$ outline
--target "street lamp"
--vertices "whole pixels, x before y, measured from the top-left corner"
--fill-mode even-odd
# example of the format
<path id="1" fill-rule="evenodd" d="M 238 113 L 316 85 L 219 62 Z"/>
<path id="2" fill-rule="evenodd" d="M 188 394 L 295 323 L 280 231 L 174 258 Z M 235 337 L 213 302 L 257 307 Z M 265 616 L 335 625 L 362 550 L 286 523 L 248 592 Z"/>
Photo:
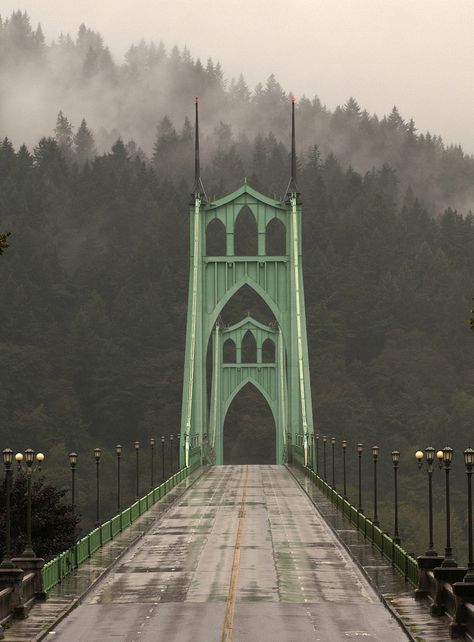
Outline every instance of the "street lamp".
<path id="1" fill-rule="evenodd" d="M 8 448 L 3 450 L 3 461 L 5 469 L 5 485 L 6 503 L 5 510 L 6 508 L 5 537 L 5 550 L 3 560 L 0 566 L 3 569 L 8 569 L 15 568 L 15 566 L 11 559 L 11 491 L 12 473 L 13 451 Z"/>
<path id="2" fill-rule="evenodd" d="M 75 479 L 75 475 L 78 455 L 74 451 L 68 454 L 71 471 L 71 501 L 73 516 L 75 513 L 76 506 Z"/>
<path id="3" fill-rule="evenodd" d="M 139 493 L 139 456 L 140 442 L 138 441 L 134 441 L 134 446 L 136 454 L 136 499 L 138 500 L 140 496 Z"/>
<path id="4" fill-rule="evenodd" d="M 419 469 L 422 469 L 424 463 L 424 459 L 426 459 L 426 464 L 428 480 L 428 520 L 429 540 L 428 549 L 425 554 L 426 557 L 437 557 L 437 553 L 434 549 L 434 539 L 433 516 L 433 503 L 432 484 L 433 466 L 435 459 L 436 452 L 434 448 L 430 446 L 425 448 L 425 452 L 424 453 L 420 450 L 415 453 L 415 456 L 417 460 Z"/>
<path id="5" fill-rule="evenodd" d="M 335 476 L 335 448 L 336 438 L 332 436 L 331 440 L 332 452 L 332 485 L 333 489 L 336 489 Z"/>
<path id="6" fill-rule="evenodd" d="M 393 542 L 398 545 L 400 544 L 400 540 L 398 524 L 398 471 L 400 459 L 400 452 L 395 449 L 392 453 L 392 459 L 394 474 L 394 533 Z"/>
<path id="7" fill-rule="evenodd" d="M 180 442 L 181 436 L 179 432 L 177 435 L 177 443 L 176 448 L 177 458 L 177 462 L 178 472 L 180 469 Z"/>
<path id="8" fill-rule="evenodd" d="M 323 477 L 325 482 L 327 481 L 327 477 L 326 458 L 326 449 L 327 437 L 323 435 Z"/>
<path id="9" fill-rule="evenodd" d="M 122 447 L 120 444 L 116 444 L 117 467 L 117 509 L 120 514 L 121 512 L 121 465 Z M 121 516 L 120 519 L 121 521 Z"/>
<path id="10" fill-rule="evenodd" d="M 464 462 L 466 467 L 466 471 L 468 483 L 468 570 L 464 578 L 464 582 L 474 582 L 474 562 L 473 539 L 473 527 L 472 504 L 472 475 L 474 464 L 474 450 L 471 448 L 467 448 L 464 452 Z"/>
<path id="11" fill-rule="evenodd" d="M 373 461 L 374 467 L 373 472 L 374 494 L 373 492 L 374 500 L 374 507 L 373 526 L 378 526 L 379 525 L 377 505 L 377 464 L 379 453 L 379 447 L 375 445 L 372 448 Z"/>
<path id="12" fill-rule="evenodd" d="M 316 462 L 316 467 L 315 471 L 318 476 L 319 474 L 319 440 L 320 436 L 319 433 L 316 433 L 315 438 L 316 444 L 315 448 Z"/>
<path id="13" fill-rule="evenodd" d="M 358 511 L 363 514 L 362 499 L 362 460 L 363 444 L 358 442 L 357 446 L 358 460 Z"/>
<path id="14" fill-rule="evenodd" d="M 27 558 L 35 558 L 36 555 L 32 547 L 32 521 L 31 517 L 32 491 L 32 481 L 31 483 L 32 474 L 36 469 L 41 470 L 41 466 L 44 459 L 43 453 L 37 453 L 35 458 L 35 453 L 33 449 L 26 449 L 23 457 L 23 453 L 18 453 L 15 455 L 15 459 L 18 463 L 20 470 L 24 459 L 26 466 L 27 490 L 27 539 L 26 546 L 21 556 Z M 34 465 L 36 459 L 37 464 L 35 467 Z"/>
<path id="15" fill-rule="evenodd" d="M 170 435 L 170 474 L 172 475 L 174 471 L 173 460 L 173 435 Z"/>
<path id="16" fill-rule="evenodd" d="M 347 441 L 343 439 L 342 443 L 343 455 L 343 493 L 344 499 L 347 499 L 347 495 L 346 476 L 346 459 Z"/>
<path id="17" fill-rule="evenodd" d="M 95 526 L 100 528 L 100 466 L 101 452 L 101 448 L 97 447 L 94 449 L 94 453 L 96 465 L 96 522 Z"/>
<path id="18" fill-rule="evenodd" d="M 163 436 L 161 436 L 162 456 L 162 480 L 164 483 L 165 479 L 165 437 Z"/>
<path id="19" fill-rule="evenodd" d="M 442 461 L 444 465 L 445 475 L 446 510 L 446 543 L 444 560 L 441 566 L 444 567 L 449 567 L 453 568 L 458 566 L 453 555 L 451 544 L 451 534 L 450 511 L 450 491 L 449 474 L 454 452 L 452 448 L 447 445 L 442 451 L 443 456 Z"/>
<path id="20" fill-rule="evenodd" d="M 151 457 L 151 487 L 153 490 L 154 486 L 154 454 L 155 442 L 155 438 L 151 437 L 150 439 Z"/>
<path id="21" fill-rule="evenodd" d="M 70 452 L 68 456 L 71 470 L 71 502 L 72 512 L 73 518 L 75 518 L 76 508 L 75 476 L 77 460 L 78 455 L 74 452 Z M 77 569 L 78 563 L 77 550 L 77 546 L 74 546 L 74 564 Z M 74 520 L 74 537 L 76 534 L 76 524 Z"/>
<path id="22" fill-rule="evenodd" d="M 314 433 L 311 433 L 311 437 L 310 456 L 310 467 L 314 472 Z"/>

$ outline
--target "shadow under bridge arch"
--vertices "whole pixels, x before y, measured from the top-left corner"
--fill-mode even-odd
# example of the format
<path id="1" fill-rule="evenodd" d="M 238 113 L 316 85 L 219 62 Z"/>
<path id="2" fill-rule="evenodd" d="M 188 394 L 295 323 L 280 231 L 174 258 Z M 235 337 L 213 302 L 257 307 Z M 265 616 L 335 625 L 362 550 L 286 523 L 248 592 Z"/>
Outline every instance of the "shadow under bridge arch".
<path id="1" fill-rule="evenodd" d="M 223 434 L 223 464 L 274 464 L 276 460 L 276 430 L 277 420 L 266 391 L 256 382 L 247 378 L 233 393 L 228 402 L 224 417 Z"/>

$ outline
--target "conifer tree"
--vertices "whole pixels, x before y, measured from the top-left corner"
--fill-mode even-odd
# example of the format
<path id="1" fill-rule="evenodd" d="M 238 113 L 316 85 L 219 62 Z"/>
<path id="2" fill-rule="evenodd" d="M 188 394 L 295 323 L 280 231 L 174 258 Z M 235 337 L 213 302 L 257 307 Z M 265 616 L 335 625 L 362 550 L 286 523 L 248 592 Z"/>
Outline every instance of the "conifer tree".
<path id="1" fill-rule="evenodd" d="M 55 138 L 59 148 L 64 157 L 67 161 L 71 161 L 73 154 L 73 129 L 71 124 L 62 111 L 59 111 L 54 132 Z"/>
<path id="2" fill-rule="evenodd" d="M 94 138 L 92 132 L 88 127 L 85 119 L 83 119 L 79 128 L 74 137 L 74 145 L 77 163 L 82 166 L 87 162 L 91 162 L 96 154 L 96 150 Z"/>

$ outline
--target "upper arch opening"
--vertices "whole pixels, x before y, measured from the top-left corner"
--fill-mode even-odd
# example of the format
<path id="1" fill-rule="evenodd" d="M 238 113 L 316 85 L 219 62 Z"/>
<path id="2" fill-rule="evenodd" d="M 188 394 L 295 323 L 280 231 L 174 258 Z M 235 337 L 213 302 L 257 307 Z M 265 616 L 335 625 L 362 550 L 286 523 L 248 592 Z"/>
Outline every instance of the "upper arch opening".
<path id="1" fill-rule="evenodd" d="M 258 253 L 258 236 L 257 223 L 254 215 L 248 206 L 244 206 L 240 211 L 234 223 L 234 252 L 235 256 L 256 256 Z"/>
<path id="2" fill-rule="evenodd" d="M 225 256 L 227 252 L 226 243 L 226 231 L 224 223 L 219 218 L 215 218 L 209 222 L 206 228 L 206 256 Z"/>
<path id="3" fill-rule="evenodd" d="M 287 254 L 286 245 L 286 226 L 279 218 L 272 218 L 269 222 L 266 228 L 266 233 L 265 237 L 266 245 L 266 256 L 283 256 Z"/>

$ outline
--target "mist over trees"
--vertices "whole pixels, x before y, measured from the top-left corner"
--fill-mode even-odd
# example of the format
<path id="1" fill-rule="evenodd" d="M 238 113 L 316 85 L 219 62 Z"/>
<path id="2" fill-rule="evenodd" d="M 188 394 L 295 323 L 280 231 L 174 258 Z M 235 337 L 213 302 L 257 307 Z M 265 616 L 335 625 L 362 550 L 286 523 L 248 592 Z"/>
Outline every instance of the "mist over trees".
<path id="1" fill-rule="evenodd" d="M 170 134 L 187 131 L 192 113 L 194 95 L 200 95 L 202 103 L 202 126 L 207 138 L 203 143 L 203 159 L 209 164 L 226 137 L 229 148 L 234 148 L 248 172 L 250 144 L 258 135 L 265 137 L 272 133 L 277 141 L 289 139 L 288 91 L 283 89 L 273 75 L 251 90 L 243 77 L 227 80 L 218 62 L 194 59 L 188 49 L 175 47 L 167 52 L 163 44 L 141 42 L 131 45 L 122 64 L 115 61 L 100 34 L 82 24 L 74 37 L 62 34 L 51 44 L 46 43 L 40 26 L 34 29 L 25 13 L 18 11 L 0 21 L 0 82 L 4 89 L 0 103 L 0 138 L 7 136 L 18 146 L 24 142 L 33 147 L 48 131 L 53 132 L 57 112 L 61 110 L 72 130 L 69 135 L 82 136 L 81 123 L 84 117 L 95 138 L 98 153 L 108 152 L 119 136 L 125 141 L 133 141 L 139 154 L 153 155 L 157 126 L 168 129 Z M 464 154 L 460 146 L 445 145 L 438 135 L 418 132 L 412 119 L 404 119 L 395 106 L 390 114 L 381 118 L 370 114 L 352 98 L 331 112 L 316 95 L 312 98 L 300 97 L 297 108 L 299 152 L 303 158 L 316 143 L 323 157 L 333 152 L 343 167 L 351 166 L 361 174 L 387 163 L 396 170 L 403 191 L 409 185 L 421 197 L 429 211 L 438 214 L 448 206 L 467 212 L 474 207 L 474 158 Z M 84 158 L 91 159 L 93 150 L 85 149 Z M 174 172 L 177 165 L 170 165 L 169 172 Z M 176 150 L 177 160 L 182 155 Z"/>
<path id="2" fill-rule="evenodd" d="M 11 97 L 1 103 L 0 184 L 0 231 L 10 230 L 9 249 L 1 258 L 0 429 L 1 442 L 19 451 L 30 446 L 46 453 L 44 472 L 60 485 L 68 484 L 67 452 L 78 451 L 78 500 L 86 525 L 92 521 L 93 446 L 103 446 L 104 512 L 114 510 L 114 445 L 120 443 L 130 450 L 129 468 L 124 454 L 124 479 L 133 480 L 132 441 L 178 432 L 180 419 L 188 278 L 188 206 L 193 174 L 193 127 L 188 118 L 195 93 L 202 96 L 205 133 L 202 140 L 204 185 L 210 197 L 229 192 L 244 179 L 265 193 L 282 195 L 288 182 L 289 99 L 273 77 L 251 92 L 242 79 L 227 84 L 218 65 L 191 60 L 189 52 L 142 43 L 131 48 L 123 65 L 116 65 L 99 35 L 82 26 L 75 41 L 65 35 L 49 47 L 24 14 L 15 13 L 0 26 L 0 78 L 11 78 Z M 459 459 L 453 471 L 455 534 L 465 530 L 464 477 L 460 456 L 474 425 L 474 344 L 469 322 L 474 275 L 474 216 L 469 212 L 474 194 L 474 161 L 458 148 L 445 147 L 438 137 L 418 134 L 413 123 L 405 123 L 396 110 L 381 120 L 364 112 L 353 99 L 331 113 L 317 100 L 301 99 L 298 106 L 298 181 L 303 200 L 305 294 L 315 416 L 319 433 L 382 446 L 385 458 L 393 447 L 402 451 L 401 492 L 402 533 L 406 544 L 419 551 L 423 541 L 419 502 L 426 485 L 414 463 L 413 451 L 431 444 L 441 448 L 448 438 Z M 38 101 L 22 113 L 37 111 L 33 121 L 11 114 L 22 86 L 27 97 L 33 73 L 38 77 Z M 246 397 L 245 415 L 262 417 L 262 400 Z M 382 475 L 383 514 L 388 520 L 390 477 Z M 269 455 L 264 441 L 252 441 L 256 462 Z M 249 453 L 235 430 L 235 457 Z M 242 414 L 231 407 L 229 431 L 235 429 Z M 125 501 L 132 498 L 133 482 L 125 484 Z M 20 129 L 29 146 L 17 139 Z M 437 493 L 442 481 L 440 474 L 435 481 Z"/>

